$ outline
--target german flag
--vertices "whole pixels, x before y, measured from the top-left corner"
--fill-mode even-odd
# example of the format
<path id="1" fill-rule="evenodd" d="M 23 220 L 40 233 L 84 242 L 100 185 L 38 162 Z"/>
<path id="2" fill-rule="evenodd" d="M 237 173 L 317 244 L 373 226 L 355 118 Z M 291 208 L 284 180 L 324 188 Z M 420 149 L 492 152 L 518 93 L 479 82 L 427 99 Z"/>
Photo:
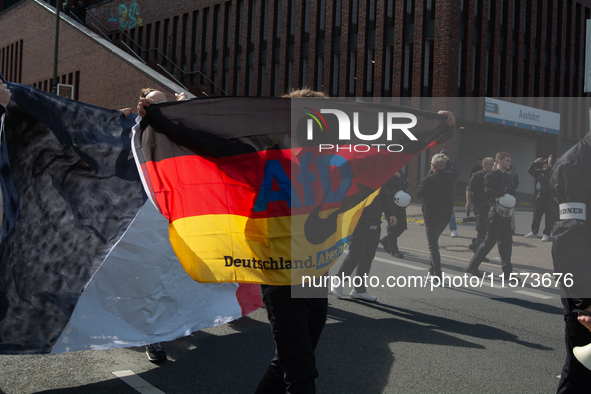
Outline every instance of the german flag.
<path id="1" fill-rule="evenodd" d="M 158 104 L 147 108 L 147 115 L 134 127 L 133 149 L 144 185 L 154 204 L 168 220 L 171 245 L 188 274 L 199 282 L 233 282 L 289 285 L 300 283 L 303 276 L 323 275 L 344 251 L 362 210 L 378 193 L 380 187 L 418 152 L 449 134 L 445 116 L 412 109 L 387 105 L 317 99 L 295 99 L 234 97 L 199 99 L 183 102 Z M 412 116 L 416 122 L 410 131 L 410 124 L 395 130 L 392 114 Z M 351 126 L 349 140 L 342 140 L 348 118 Z M 373 134 L 360 130 L 359 124 L 378 131 Z"/>

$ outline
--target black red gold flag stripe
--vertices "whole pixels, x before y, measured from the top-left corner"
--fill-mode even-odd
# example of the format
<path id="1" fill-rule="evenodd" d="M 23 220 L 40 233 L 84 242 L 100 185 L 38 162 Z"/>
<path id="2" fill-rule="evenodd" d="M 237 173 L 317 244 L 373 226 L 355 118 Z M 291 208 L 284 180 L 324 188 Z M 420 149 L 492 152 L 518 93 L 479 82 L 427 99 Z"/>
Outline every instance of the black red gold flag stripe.
<path id="1" fill-rule="evenodd" d="M 134 128 L 133 149 L 148 194 L 161 213 L 169 220 L 171 244 L 186 271 L 197 281 L 278 284 L 297 284 L 304 275 L 323 275 L 343 251 L 364 207 L 372 201 L 381 186 L 417 153 L 436 141 L 442 141 L 450 131 L 445 117 L 434 113 L 388 105 L 351 102 L 337 104 L 342 111 L 366 117 L 383 117 L 390 113 L 411 114 L 417 121 L 413 129 L 415 140 L 401 132 L 378 138 L 371 145 L 357 131 L 349 141 L 339 141 L 334 138 L 341 125 L 333 115 L 322 115 L 325 107 L 335 105 L 331 100 L 301 101 L 297 99 L 233 97 L 200 99 L 177 103 L 167 103 L 148 107 L 146 117 Z M 317 120 L 312 126 L 307 121 L 309 116 Z M 394 144 L 404 149 L 388 150 Z M 317 140 L 309 139 L 312 134 L 318 136 Z"/>

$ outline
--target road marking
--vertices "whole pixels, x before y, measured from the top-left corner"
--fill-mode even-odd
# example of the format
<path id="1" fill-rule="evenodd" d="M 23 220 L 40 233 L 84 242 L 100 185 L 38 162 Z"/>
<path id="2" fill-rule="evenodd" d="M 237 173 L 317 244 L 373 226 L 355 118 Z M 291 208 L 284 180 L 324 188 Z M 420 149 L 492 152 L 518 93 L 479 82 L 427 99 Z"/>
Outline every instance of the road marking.
<path id="1" fill-rule="evenodd" d="M 517 293 L 534 297 L 542 299 L 550 299 L 554 298 L 553 296 L 549 296 L 536 293 L 522 290 L 515 291 L 515 293 Z"/>
<path id="2" fill-rule="evenodd" d="M 424 267 L 420 267 L 413 265 L 408 264 L 390 260 L 377 257 L 374 257 L 374 260 L 377 260 L 385 263 L 394 265 L 411 269 L 416 270 L 425 270 L 425 268 Z"/>
<path id="3" fill-rule="evenodd" d="M 122 380 L 137 391 L 143 394 L 165 394 L 164 392 L 156 388 L 138 376 L 131 370 L 125 370 L 121 371 L 116 371 L 111 373 Z"/>

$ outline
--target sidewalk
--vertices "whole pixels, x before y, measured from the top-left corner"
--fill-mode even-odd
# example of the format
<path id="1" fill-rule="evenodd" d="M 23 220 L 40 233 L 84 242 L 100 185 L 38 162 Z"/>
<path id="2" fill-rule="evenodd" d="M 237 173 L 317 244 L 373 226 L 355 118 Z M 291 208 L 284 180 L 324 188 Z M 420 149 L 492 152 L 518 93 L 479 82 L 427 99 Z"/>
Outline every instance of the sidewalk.
<path id="1" fill-rule="evenodd" d="M 541 238 L 524 238 L 524 235 L 531 231 L 530 227 L 533 213 L 532 207 L 524 206 L 518 206 L 515 211 L 516 233 L 513 237 L 512 262 L 515 272 L 532 272 L 549 273 L 553 272 L 551 253 L 552 242 L 541 242 Z M 451 239 L 449 227 L 443 232 L 439 240 L 440 250 L 442 259 L 450 259 L 468 264 L 474 253 L 467 248 L 472 238 L 476 237 L 475 222 L 464 223 L 463 220 L 466 216 L 466 212 L 463 206 L 454 206 L 456 217 L 458 237 Z M 400 236 L 398 243 L 399 247 L 403 253 L 408 253 L 423 257 L 429 260 L 429 255 L 422 213 L 420 204 L 413 203 L 407 210 L 408 229 Z M 492 271 L 500 271 L 500 261 L 498 250 L 495 246 L 488 255 L 490 262 L 481 264 L 481 269 Z M 386 234 L 386 225 L 383 221 L 382 228 L 382 234 Z M 543 229 L 543 221 L 540 233 Z"/>

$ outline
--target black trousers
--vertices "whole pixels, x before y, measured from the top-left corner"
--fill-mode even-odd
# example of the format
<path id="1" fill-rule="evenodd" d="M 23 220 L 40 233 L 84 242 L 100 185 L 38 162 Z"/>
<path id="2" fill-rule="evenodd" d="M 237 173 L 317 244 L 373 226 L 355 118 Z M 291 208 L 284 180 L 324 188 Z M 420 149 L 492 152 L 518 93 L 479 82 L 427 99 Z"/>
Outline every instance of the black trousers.
<path id="1" fill-rule="evenodd" d="M 363 277 L 364 275 L 369 273 L 379 242 L 381 229 L 379 224 L 368 224 L 359 222 L 357 225 L 351 237 L 348 248 L 348 254 L 340 268 L 337 275 L 340 277 L 345 276 L 350 276 L 355 269 L 355 276 Z M 359 287 L 355 286 L 355 292 L 362 293 L 366 292 L 366 288 L 362 282 Z M 359 281 L 354 282 L 359 283 Z"/>
<path id="2" fill-rule="evenodd" d="M 398 237 L 407 229 L 407 221 L 406 212 L 404 209 L 400 214 L 396 215 L 397 223 L 393 226 L 387 225 L 387 234 L 379 240 L 381 242 L 388 245 L 391 252 L 394 253 L 399 252 L 397 241 Z M 387 221 L 390 218 L 386 218 Z"/>
<path id="3" fill-rule="evenodd" d="M 551 197 L 549 196 L 542 195 L 538 193 L 534 201 L 534 205 L 533 218 L 531 226 L 532 233 L 538 234 L 542 216 L 546 217 L 545 218 L 545 226 L 543 232 L 544 235 L 550 236 L 552 231 L 553 223 L 553 219 L 551 203 Z"/>
<path id="4" fill-rule="evenodd" d="M 512 236 L 511 217 L 502 217 L 495 212 L 492 208 L 489 213 L 489 221 L 486 235 L 483 241 L 479 246 L 476 252 L 473 256 L 468 266 L 469 269 L 476 270 L 493 247 L 498 241 L 498 249 L 501 259 L 501 264 L 503 273 L 508 274 L 512 273 L 511 255 L 512 251 Z"/>
<path id="5" fill-rule="evenodd" d="M 261 291 L 274 338 L 276 352 L 256 390 L 256 394 L 303 393 L 315 393 L 315 380 L 318 376 L 314 353 L 326 321 L 328 302 L 327 297 L 321 298 L 291 298 L 291 286 L 273 286 L 261 285 Z"/>
<path id="6" fill-rule="evenodd" d="M 477 248 L 483 241 L 486 235 L 488 224 L 488 217 L 490 208 L 490 204 L 479 204 L 474 206 L 474 215 L 476 219 L 475 227 L 477 232 L 476 243 Z"/>
<path id="7" fill-rule="evenodd" d="M 439 249 L 438 239 L 447 226 L 448 226 L 449 222 L 441 223 L 434 223 L 430 222 L 425 224 L 426 234 L 430 256 L 431 266 L 429 272 L 432 276 L 437 276 L 441 277 L 441 259 Z"/>
<path id="8" fill-rule="evenodd" d="M 573 315 L 572 311 L 575 307 L 571 299 L 562 298 L 562 302 L 564 307 L 565 333 L 565 341 L 567 353 L 565 363 L 562 371 L 557 393 L 561 394 L 582 393 L 589 392 L 589 385 L 591 381 L 591 371 L 584 367 L 575 357 L 572 350 L 576 346 L 583 346 L 591 343 L 591 332 L 584 326 L 578 322 L 576 314 Z"/>

